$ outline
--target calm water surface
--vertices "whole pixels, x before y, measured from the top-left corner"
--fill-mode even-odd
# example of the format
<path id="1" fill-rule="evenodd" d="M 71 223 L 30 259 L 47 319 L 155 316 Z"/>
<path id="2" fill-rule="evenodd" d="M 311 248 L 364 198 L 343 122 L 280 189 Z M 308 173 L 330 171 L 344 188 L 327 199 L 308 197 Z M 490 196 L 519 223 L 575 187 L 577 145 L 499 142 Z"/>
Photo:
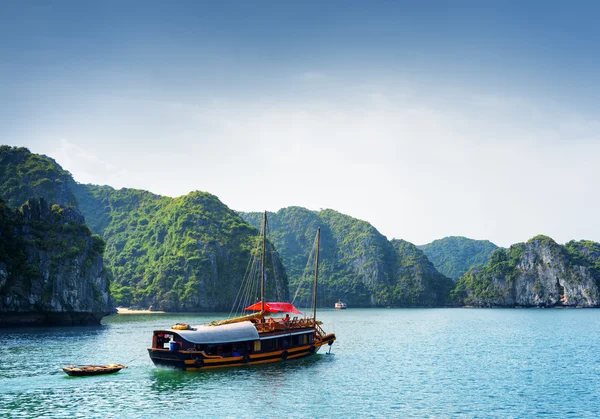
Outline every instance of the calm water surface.
<path id="1" fill-rule="evenodd" d="M 187 372 L 155 368 L 146 354 L 153 330 L 181 322 L 201 324 L 224 316 L 220 315 L 118 315 L 105 318 L 102 327 L 90 328 L 15 329 L 0 331 L 0 417 L 137 417 L 144 418 L 233 417 L 328 417 L 441 417 L 487 418 L 534 417 L 574 418 L 600 417 L 600 310 L 534 310 L 432 309 L 349 309 L 344 311 L 320 311 L 326 331 L 334 331 L 338 337 L 330 356 L 323 352 L 309 359 L 277 364 L 207 372 Z M 125 363 L 130 367 L 115 375 L 92 377 L 68 377 L 58 367 L 73 363 Z"/>

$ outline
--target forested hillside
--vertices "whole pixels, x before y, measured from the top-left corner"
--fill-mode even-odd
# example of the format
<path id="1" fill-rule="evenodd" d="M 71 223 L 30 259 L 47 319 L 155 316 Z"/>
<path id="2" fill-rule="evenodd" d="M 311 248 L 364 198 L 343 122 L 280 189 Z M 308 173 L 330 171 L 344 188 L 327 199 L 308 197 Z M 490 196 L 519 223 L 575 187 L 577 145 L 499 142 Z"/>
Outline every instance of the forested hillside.
<path id="1" fill-rule="evenodd" d="M 274 213 L 269 213 L 270 238 L 278 250 L 288 273 L 293 292 L 303 272 L 313 243 L 317 227 L 321 227 L 320 281 L 322 285 L 320 304 L 331 307 L 339 298 L 354 307 L 379 306 L 432 306 L 444 303 L 448 295 L 450 281 L 441 275 L 430 275 L 432 266 L 418 249 L 400 245 L 396 247 L 368 223 L 331 210 L 317 212 L 298 207 L 289 207 Z M 242 217 L 255 226 L 260 225 L 261 213 L 241 213 Z M 423 262 L 429 263 L 428 267 L 421 267 Z"/>
<path id="2" fill-rule="evenodd" d="M 1 146 L 0 151 L 0 197 L 17 209 L 29 198 L 41 197 L 50 205 L 61 204 L 64 211 L 79 217 L 83 226 L 84 219 L 93 232 L 106 239 L 105 264 L 112 272 L 111 292 L 118 304 L 165 310 L 230 310 L 259 235 L 258 230 L 250 226 L 215 197 L 207 193 L 195 192 L 179 198 L 162 197 L 145 191 L 130 189 L 115 190 L 107 186 L 80 185 L 50 157 L 35 154 L 24 148 Z M 268 294 L 272 297 L 287 298 L 287 278 L 284 269 L 275 252 L 267 252 L 274 257 L 267 261 Z"/>
<path id="3" fill-rule="evenodd" d="M 114 281 L 111 289 L 117 304 L 171 311 L 230 310 L 243 278 L 251 255 L 251 250 L 255 248 L 260 235 L 258 229 L 252 227 L 212 195 L 204 192 L 194 192 L 178 198 L 161 197 L 146 191 L 131 189 L 116 190 L 106 186 L 78 185 L 75 190 L 82 211 L 92 228 L 106 239 L 105 260 L 112 270 Z M 267 291 L 270 298 L 288 299 L 287 278 L 284 269 L 275 253 L 274 261 L 267 260 Z"/>
<path id="4" fill-rule="evenodd" d="M 439 272 L 450 278 L 456 280 L 471 268 L 475 266 L 483 266 L 488 262 L 490 254 L 499 247 L 487 240 L 475 240 L 463 237 L 457 237 L 453 236 L 436 240 L 429 244 L 418 246 L 427 256 Z"/>
<path id="5" fill-rule="evenodd" d="M 417 300 L 421 294 L 434 295 L 440 303 L 445 302 L 450 292 L 454 287 L 453 281 L 440 273 L 434 266 L 423 252 L 418 247 L 411 243 L 403 240 L 393 239 L 391 242 L 400 256 L 399 261 L 399 265 L 397 273 L 399 288 L 396 292 L 408 301 Z"/>
<path id="6" fill-rule="evenodd" d="M 72 180 L 70 173 L 64 170 L 52 159 L 46 156 L 31 153 L 27 148 L 19 147 L 12 147 L 4 145 L 0 147 L 0 196 L 10 208 L 18 208 L 30 198 L 44 198 L 48 203 L 77 207 L 77 201 L 70 187 Z"/>

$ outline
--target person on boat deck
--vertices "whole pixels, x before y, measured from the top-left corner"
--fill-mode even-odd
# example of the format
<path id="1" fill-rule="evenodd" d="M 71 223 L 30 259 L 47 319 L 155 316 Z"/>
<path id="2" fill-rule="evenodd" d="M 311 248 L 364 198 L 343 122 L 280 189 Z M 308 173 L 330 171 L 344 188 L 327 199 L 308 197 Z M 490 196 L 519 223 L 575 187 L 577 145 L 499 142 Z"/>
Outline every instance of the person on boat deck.
<path id="1" fill-rule="evenodd" d="M 234 344 L 232 347 L 232 351 L 231 356 L 241 356 L 241 354 L 238 350 L 237 346 Z"/>
<path id="2" fill-rule="evenodd" d="M 286 314 L 286 315 L 284 319 L 284 323 L 289 324 L 290 320 L 289 314 Z"/>

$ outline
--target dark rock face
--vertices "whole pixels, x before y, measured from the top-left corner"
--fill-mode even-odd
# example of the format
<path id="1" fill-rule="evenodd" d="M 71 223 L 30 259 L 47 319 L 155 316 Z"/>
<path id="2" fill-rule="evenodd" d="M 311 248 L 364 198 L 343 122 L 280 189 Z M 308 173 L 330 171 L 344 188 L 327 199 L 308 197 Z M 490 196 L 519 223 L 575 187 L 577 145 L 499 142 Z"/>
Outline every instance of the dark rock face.
<path id="1" fill-rule="evenodd" d="M 538 236 L 525 243 L 516 244 L 505 250 L 501 249 L 493 253 L 489 263 L 485 267 L 473 269 L 459 279 L 454 295 L 462 304 L 484 307 L 561 307 L 600 307 L 600 266 L 598 259 L 600 245 L 592 242 L 569 242 L 564 247 L 545 236 Z"/>
<path id="2" fill-rule="evenodd" d="M 19 211 L 13 212 L 0 201 L 0 326 L 47 325 L 51 324 L 68 325 L 84 325 L 99 324 L 102 317 L 114 312 L 114 305 L 109 293 L 109 275 L 104 266 L 102 258 L 104 246 L 102 239 L 92 235 L 78 212 L 58 205 L 49 205 L 44 198 L 28 200 Z"/>
<path id="3" fill-rule="evenodd" d="M 391 242 L 399 255 L 397 267 L 397 284 L 398 293 L 405 296 L 405 300 L 412 301 L 416 304 L 427 306 L 436 306 L 443 305 L 447 302 L 447 298 L 454 284 L 451 279 L 446 277 L 439 272 L 429 260 L 423 251 L 413 244 L 404 240 L 394 239 Z"/>

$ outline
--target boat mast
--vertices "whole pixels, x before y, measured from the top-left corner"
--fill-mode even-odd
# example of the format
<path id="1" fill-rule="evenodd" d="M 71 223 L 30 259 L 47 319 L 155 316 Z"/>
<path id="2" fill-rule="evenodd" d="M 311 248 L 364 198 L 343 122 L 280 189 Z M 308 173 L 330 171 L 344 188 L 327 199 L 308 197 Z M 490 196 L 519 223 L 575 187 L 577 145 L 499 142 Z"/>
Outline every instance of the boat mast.
<path id="1" fill-rule="evenodd" d="M 318 273 L 319 259 L 320 237 L 320 228 L 319 226 L 317 231 L 316 250 L 316 262 L 315 271 L 313 295 L 313 319 L 316 329 L 316 320 L 317 298 L 317 285 Z"/>
<path id="2" fill-rule="evenodd" d="M 261 312 L 264 312 L 265 308 L 265 263 L 266 241 L 266 233 L 267 217 L 267 213 L 265 210 L 264 214 L 263 227 L 263 232 L 262 255 L 262 268 L 261 291 Z"/>

